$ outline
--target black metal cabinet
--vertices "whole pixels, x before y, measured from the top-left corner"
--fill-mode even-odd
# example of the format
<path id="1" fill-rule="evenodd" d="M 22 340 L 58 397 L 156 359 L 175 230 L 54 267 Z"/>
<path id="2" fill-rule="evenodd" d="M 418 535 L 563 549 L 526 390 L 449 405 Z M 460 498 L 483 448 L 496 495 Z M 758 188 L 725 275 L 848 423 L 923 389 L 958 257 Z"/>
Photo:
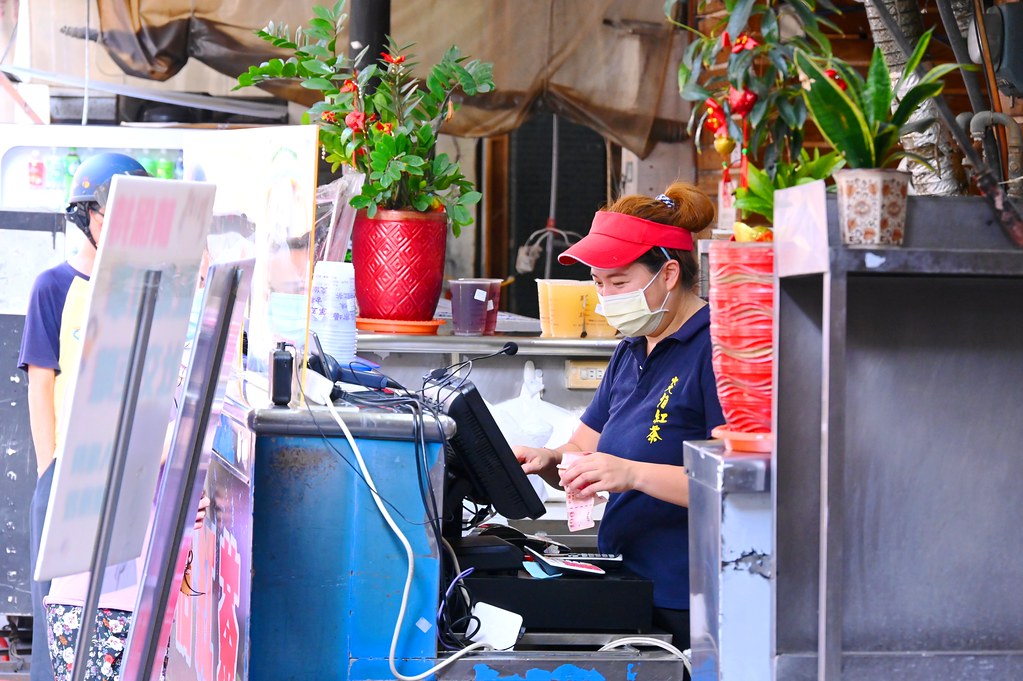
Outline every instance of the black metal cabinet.
<path id="1" fill-rule="evenodd" d="M 992 222 L 986 204 L 974 198 L 911 198 L 906 244 L 901 248 L 827 247 L 824 272 L 805 271 L 779 258 L 776 353 L 775 548 L 774 677 L 777 681 L 897 679 L 998 680 L 1023 677 L 1023 603 L 1018 556 L 1023 555 L 1023 492 L 1023 256 Z M 830 245 L 838 243 L 833 203 L 827 221 Z M 789 246 L 779 234 L 779 255 Z"/>

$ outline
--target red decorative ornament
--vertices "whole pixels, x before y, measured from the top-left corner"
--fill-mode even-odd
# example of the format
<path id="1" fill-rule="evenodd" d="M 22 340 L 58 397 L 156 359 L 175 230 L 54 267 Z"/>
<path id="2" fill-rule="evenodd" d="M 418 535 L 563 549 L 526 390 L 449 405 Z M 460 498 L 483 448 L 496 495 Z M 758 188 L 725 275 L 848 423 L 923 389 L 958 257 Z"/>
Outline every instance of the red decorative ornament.
<path id="1" fill-rule="evenodd" d="M 730 85 L 728 99 L 729 106 L 732 114 L 743 117 L 749 114 L 756 102 L 758 98 L 757 94 L 745 88 L 740 91 Z"/>
<path id="2" fill-rule="evenodd" d="M 759 46 L 758 42 L 748 34 L 742 34 L 737 37 L 731 47 L 731 53 L 736 54 L 745 50 L 752 50 Z"/>
<path id="3" fill-rule="evenodd" d="M 830 68 L 825 71 L 825 75 L 830 79 L 834 81 L 841 90 L 845 91 L 848 87 L 847 84 L 844 80 L 835 69 L 830 69 Z"/>
<path id="4" fill-rule="evenodd" d="M 708 98 L 705 102 L 706 112 L 706 118 L 704 124 L 710 131 L 716 133 L 726 125 L 726 117 L 723 108 L 717 101 L 712 98 Z"/>

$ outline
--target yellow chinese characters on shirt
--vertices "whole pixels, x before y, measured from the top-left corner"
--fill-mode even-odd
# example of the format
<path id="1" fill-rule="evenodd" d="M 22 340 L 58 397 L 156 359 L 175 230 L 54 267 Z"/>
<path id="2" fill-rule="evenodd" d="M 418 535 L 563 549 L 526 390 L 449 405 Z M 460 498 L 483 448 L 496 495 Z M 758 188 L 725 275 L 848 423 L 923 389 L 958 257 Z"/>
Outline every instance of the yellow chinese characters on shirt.
<path id="1" fill-rule="evenodd" d="M 661 426 L 666 424 L 668 415 L 667 411 L 667 406 L 672 393 L 673 389 L 678 383 L 678 377 L 674 376 L 670 381 L 668 386 L 665 390 L 658 402 L 650 429 L 647 436 L 648 442 L 652 444 L 662 440 L 660 433 Z"/>

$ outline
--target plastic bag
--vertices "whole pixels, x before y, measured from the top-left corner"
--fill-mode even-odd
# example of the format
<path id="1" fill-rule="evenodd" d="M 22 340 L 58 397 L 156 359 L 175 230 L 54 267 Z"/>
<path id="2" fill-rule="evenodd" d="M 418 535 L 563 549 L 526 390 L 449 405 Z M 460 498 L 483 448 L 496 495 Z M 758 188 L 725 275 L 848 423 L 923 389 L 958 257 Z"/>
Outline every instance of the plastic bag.
<path id="1" fill-rule="evenodd" d="M 542 400 L 543 382 L 542 370 L 536 369 L 532 361 L 526 361 L 523 370 L 523 383 L 518 396 L 495 405 L 488 405 L 501 432 L 512 446 L 523 445 L 534 447 L 557 446 L 565 443 L 571 436 L 578 422 L 578 415 L 557 405 Z M 547 486 L 539 476 L 529 475 L 530 481 L 542 499 L 547 499 L 554 492 L 560 491 Z"/>

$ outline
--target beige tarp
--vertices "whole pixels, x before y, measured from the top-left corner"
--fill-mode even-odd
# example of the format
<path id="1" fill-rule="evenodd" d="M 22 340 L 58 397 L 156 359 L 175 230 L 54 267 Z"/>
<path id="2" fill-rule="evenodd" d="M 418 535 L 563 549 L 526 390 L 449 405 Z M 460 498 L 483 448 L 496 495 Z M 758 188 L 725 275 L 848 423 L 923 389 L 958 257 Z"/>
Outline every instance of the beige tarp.
<path id="1" fill-rule="evenodd" d="M 392 0 L 391 34 L 399 44 L 415 43 L 413 50 L 421 64 L 431 64 L 453 43 L 465 54 L 495 63 L 496 92 L 466 105 L 444 130 L 454 135 L 489 136 L 505 133 L 520 125 L 534 108 L 541 105 L 589 127 L 642 156 L 660 139 L 679 134 L 683 109 L 672 92 L 682 34 L 670 26 L 663 16 L 664 0 Z M 253 33 L 271 20 L 289 25 L 293 30 L 311 17 L 312 2 L 280 0 L 99 0 L 102 41 L 111 56 L 128 74 L 163 81 L 176 74 L 191 56 L 232 77 L 274 54 Z M 309 105 L 310 91 L 291 85 L 274 93 Z"/>

